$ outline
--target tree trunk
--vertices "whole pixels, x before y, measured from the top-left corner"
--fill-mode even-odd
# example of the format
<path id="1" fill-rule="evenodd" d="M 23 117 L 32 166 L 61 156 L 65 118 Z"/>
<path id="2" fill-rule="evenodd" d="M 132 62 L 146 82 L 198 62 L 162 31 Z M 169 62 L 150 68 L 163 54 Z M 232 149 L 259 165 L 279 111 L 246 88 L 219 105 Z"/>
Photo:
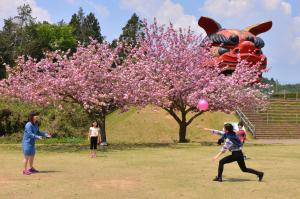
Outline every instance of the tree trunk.
<path id="1" fill-rule="evenodd" d="M 186 113 L 184 108 L 181 108 L 181 122 L 179 124 L 179 142 L 181 143 L 185 143 L 189 141 L 187 140 L 186 137 L 187 125 L 188 127 L 186 120 Z"/>
<path id="2" fill-rule="evenodd" d="M 186 143 L 187 141 L 186 137 L 187 125 L 185 122 L 183 122 L 179 124 L 179 142 L 182 143 Z"/>
<path id="3" fill-rule="evenodd" d="M 100 113 L 100 131 L 101 129 L 100 133 L 101 139 L 101 143 L 102 145 L 106 145 L 107 144 L 106 135 L 105 121 L 106 117 L 105 113 Z"/>

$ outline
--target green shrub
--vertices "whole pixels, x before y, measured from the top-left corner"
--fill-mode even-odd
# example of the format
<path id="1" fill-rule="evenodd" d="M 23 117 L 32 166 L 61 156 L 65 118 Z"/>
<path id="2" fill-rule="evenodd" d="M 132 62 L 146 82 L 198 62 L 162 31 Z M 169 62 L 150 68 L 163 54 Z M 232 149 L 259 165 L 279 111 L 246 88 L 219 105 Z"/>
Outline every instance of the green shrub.
<path id="1" fill-rule="evenodd" d="M 10 135 L 21 130 L 23 128 L 24 122 L 21 118 L 20 114 L 12 111 L 9 109 L 0 109 L 0 136 L 6 135 Z"/>
<path id="2" fill-rule="evenodd" d="M 25 122 L 27 121 L 28 115 L 31 111 L 36 111 L 40 113 L 40 129 L 43 131 L 47 130 L 49 132 L 56 138 L 73 137 L 81 137 L 86 136 L 90 122 L 89 115 L 77 104 L 67 103 L 63 104 L 63 109 L 56 108 L 52 105 L 47 107 L 43 107 L 18 101 L 17 100 L 7 99 L 2 98 L 0 101 L 0 136 L 5 135 L 19 134 L 22 135 Z"/>

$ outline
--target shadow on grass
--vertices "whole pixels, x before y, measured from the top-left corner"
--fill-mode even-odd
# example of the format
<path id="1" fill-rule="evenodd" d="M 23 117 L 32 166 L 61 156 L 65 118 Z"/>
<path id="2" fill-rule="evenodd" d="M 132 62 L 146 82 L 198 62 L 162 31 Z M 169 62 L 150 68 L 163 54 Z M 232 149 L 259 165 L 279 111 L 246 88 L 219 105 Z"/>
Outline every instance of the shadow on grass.
<path id="1" fill-rule="evenodd" d="M 181 143 L 171 142 L 169 143 L 112 143 L 107 146 L 98 146 L 98 151 L 105 152 L 123 151 L 128 150 L 133 150 L 147 148 L 155 149 L 160 148 L 182 149 L 187 148 L 195 148 L 201 146 L 213 146 L 217 145 L 213 142 L 199 142 Z M 91 150 L 89 148 L 89 144 L 74 144 L 58 143 L 56 144 L 38 144 L 36 145 L 37 151 L 54 152 L 58 153 L 71 152 L 78 152 Z M 12 150 L 19 150 L 21 153 L 21 144 L 0 144 L 0 149 L 3 148 L 3 149 Z"/>
<path id="2" fill-rule="evenodd" d="M 46 170 L 44 171 L 40 171 L 36 174 L 41 173 L 55 173 L 60 172 L 62 171 L 50 170 Z"/>
<path id="3" fill-rule="evenodd" d="M 122 151 L 129 150 L 133 150 L 145 148 L 171 148 L 175 146 L 177 144 L 167 143 L 118 143 L 113 143 L 106 146 L 98 146 L 98 151 L 105 152 Z M 44 145 L 38 146 L 37 150 L 53 152 L 74 152 L 85 151 L 90 150 L 89 145 L 69 144 L 58 144 L 54 145 L 53 144 L 49 145 Z"/>
<path id="4" fill-rule="evenodd" d="M 129 150 L 133 149 L 150 148 L 168 148 L 173 146 L 177 144 L 174 143 L 113 143 L 106 146 L 100 146 L 100 150 L 106 149 L 111 150 Z"/>
<path id="5" fill-rule="evenodd" d="M 254 181 L 249 179 L 244 179 L 232 178 L 228 178 L 224 180 L 223 178 L 224 183 L 225 182 L 243 182 Z"/>
<path id="6" fill-rule="evenodd" d="M 123 151 L 128 150 L 132 150 L 146 148 L 180 148 L 184 146 L 177 146 L 177 144 L 173 143 L 113 143 L 106 146 L 98 146 L 98 151 L 103 152 Z M 50 152 L 62 153 L 67 152 L 79 152 L 91 150 L 90 149 L 88 144 L 38 144 L 36 145 L 36 149 L 39 153 L 39 151 Z M 19 151 L 22 152 L 22 146 L 19 144 L 0 144 L 0 149 Z"/>

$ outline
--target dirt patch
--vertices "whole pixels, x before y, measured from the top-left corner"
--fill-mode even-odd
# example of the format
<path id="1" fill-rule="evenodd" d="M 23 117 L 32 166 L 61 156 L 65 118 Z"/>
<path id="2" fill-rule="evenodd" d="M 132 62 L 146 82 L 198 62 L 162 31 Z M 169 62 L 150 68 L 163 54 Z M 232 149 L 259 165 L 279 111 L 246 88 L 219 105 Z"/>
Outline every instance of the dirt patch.
<path id="1" fill-rule="evenodd" d="M 102 189 L 109 188 L 121 190 L 125 190 L 134 189 L 140 186 L 141 185 L 141 181 L 137 180 L 129 179 L 112 179 L 114 180 L 110 180 L 100 181 L 94 182 L 94 186 L 97 188 Z"/>

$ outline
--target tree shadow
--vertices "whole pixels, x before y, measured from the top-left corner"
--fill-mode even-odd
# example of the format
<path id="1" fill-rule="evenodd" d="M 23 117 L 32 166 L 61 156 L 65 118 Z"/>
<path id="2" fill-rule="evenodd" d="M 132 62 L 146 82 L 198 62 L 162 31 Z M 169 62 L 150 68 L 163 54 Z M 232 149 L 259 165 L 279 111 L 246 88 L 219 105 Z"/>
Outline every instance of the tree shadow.
<path id="1" fill-rule="evenodd" d="M 98 151 L 101 152 L 124 151 L 122 150 L 132 150 L 144 148 L 179 148 L 184 147 L 176 144 L 177 143 L 113 143 L 106 146 L 98 146 Z M 55 152 L 59 153 L 70 152 L 77 152 L 90 150 L 89 145 L 87 144 L 47 144 L 43 145 L 39 145 L 37 146 L 37 150 L 49 152 Z"/>
<path id="2" fill-rule="evenodd" d="M 199 142 L 179 143 L 174 140 L 172 143 L 172 141 L 168 142 L 162 142 L 140 143 L 121 143 L 123 142 L 117 143 L 111 143 L 107 146 L 98 146 L 98 151 L 101 152 L 109 152 L 118 151 L 133 150 L 145 148 L 153 148 L 151 149 L 164 148 L 178 149 L 187 148 L 195 148 L 201 146 L 212 146 L 217 145 L 213 142 L 204 142 L 206 141 Z M 76 144 L 72 143 L 73 144 L 63 143 L 57 143 L 55 144 L 40 144 L 36 145 L 37 151 L 52 152 L 60 153 L 71 152 L 79 152 L 86 151 L 90 150 L 89 145 L 88 143 L 80 143 Z M 3 145 L 0 144 L 0 148 L 3 148 L 11 150 L 20 150 L 21 146 L 19 144 Z"/>
<path id="3" fill-rule="evenodd" d="M 100 146 L 99 149 L 101 151 L 115 151 L 132 150 L 144 148 L 167 148 L 176 147 L 176 144 L 174 143 L 117 143 L 119 144 L 112 143 L 114 144 L 110 144 L 107 146 Z"/>

